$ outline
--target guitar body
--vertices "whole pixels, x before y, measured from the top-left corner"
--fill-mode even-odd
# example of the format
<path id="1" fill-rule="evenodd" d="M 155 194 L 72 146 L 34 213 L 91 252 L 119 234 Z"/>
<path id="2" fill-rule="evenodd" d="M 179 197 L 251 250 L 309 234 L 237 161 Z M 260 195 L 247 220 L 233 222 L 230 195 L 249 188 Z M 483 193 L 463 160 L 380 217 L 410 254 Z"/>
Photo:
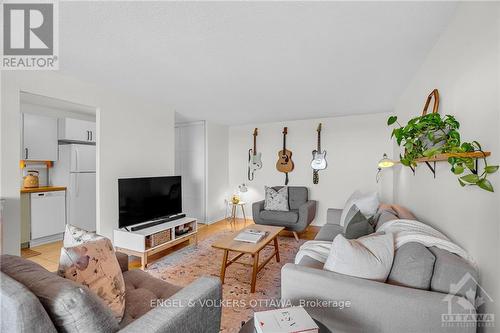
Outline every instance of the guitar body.
<path id="1" fill-rule="evenodd" d="M 292 152 L 286 149 L 278 151 L 278 160 L 276 164 L 276 167 L 279 172 L 288 173 L 294 170 L 294 164 L 292 160 Z"/>
<path id="2" fill-rule="evenodd" d="M 253 172 L 262 168 L 262 164 L 261 153 L 256 153 L 254 156 L 252 149 L 250 149 L 249 154 L 249 164 L 248 166 L 250 171 Z"/>
<path id="3" fill-rule="evenodd" d="M 327 168 L 326 153 L 325 149 L 321 152 L 317 152 L 319 151 L 315 150 L 312 152 L 313 158 L 311 162 L 311 168 L 314 170 L 323 170 Z"/>

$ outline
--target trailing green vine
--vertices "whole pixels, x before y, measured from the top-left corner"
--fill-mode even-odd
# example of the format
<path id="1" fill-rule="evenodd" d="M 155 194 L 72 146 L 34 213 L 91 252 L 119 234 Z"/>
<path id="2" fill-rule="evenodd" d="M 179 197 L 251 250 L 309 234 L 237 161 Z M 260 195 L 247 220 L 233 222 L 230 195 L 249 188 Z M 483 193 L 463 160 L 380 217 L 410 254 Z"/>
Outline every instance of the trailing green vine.
<path id="1" fill-rule="evenodd" d="M 395 124 L 399 126 L 393 129 L 391 138 L 395 138 L 397 143 L 400 147 L 404 147 L 404 154 L 400 155 L 400 160 L 403 165 L 415 168 L 417 165 L 417 159 L 424 157 L 430 158 L 443 153 L 452 153 L 483 152 L 481 145 L 477 141 L 467 142 L 462 142 L 459 131 L 460 123 L 456 120 L 454 116 L 448 115 L 442 117 L 438 112 L 425 115 L 413 118 L 404 126 L 399 123 L 397 116 L 390 116 L 387 121 L 388 126 Z M 489 174 L 495 173 L 499 169 L 499 165 L 488 165 L 485 154 L 483 157 L 485 167 L 482 173 L 479 174 L 476 168 L 474 159 L 469 157 L 449 157 L 448 160 L 451 166 L 451 171 L 458 176 L 458 181 L 461 186 L 477 186 L 484 190 L 494 192 L 493 186 L 487 178 Z"/>

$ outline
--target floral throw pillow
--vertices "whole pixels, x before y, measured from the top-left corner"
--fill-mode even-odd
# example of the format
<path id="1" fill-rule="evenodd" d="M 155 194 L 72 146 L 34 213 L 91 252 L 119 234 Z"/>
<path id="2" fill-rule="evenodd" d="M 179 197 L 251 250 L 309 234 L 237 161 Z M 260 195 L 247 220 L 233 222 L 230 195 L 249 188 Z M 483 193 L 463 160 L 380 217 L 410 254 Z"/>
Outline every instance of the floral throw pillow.
<path id="1" fill-rule="evenodd" d="M 125 285 L 121 270 L 111 242 L 108 238 L 101 237 L 101 238 L 86 242 L 78 245 L 62 248 L 59 265 L 58 275 L 86 286 L 100 297 L 110 308 L 119 322 L 122 319 L 125 307 Z"/>
<path id="2" fill-rule="evenodd" d="M 92 241 L 98 239 L 102 239 L 106 237 L 96 234 L 98 233 L 91 232 L 69 224 L 66 224 L 63 243 L 65 247 L 77 245 L 81 244 L 85 242 Z"/>
<path id="3" fill-rule="evenodd" d="M 288 194 L 288 187 L 284 186 L 278 190 L 265 186 L 265 199 L 264 208 L 265 210 L 280 211 L 289 211 Z"/>

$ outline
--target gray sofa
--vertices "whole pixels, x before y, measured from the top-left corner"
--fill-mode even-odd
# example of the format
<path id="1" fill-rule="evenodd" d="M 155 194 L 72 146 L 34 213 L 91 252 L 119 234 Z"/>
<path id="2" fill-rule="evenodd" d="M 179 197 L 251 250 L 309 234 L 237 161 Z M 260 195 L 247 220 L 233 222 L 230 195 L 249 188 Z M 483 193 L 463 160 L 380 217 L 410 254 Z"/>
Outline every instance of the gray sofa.
<path id="1" fill-rule="evenodd" d="M 58 332 L 123 332 L 133 333 L 156 332 L 220 332 L 221 308 L 215 305 L 221 300 L 221 286 L 219 278 L 205 277 L 200 278 L 184 288 L 176 286 L 155 278 L 141 270 L 128 270 L 128 256 L 117 252 L 117 256 L 122 270 L 126 288 L 125 303 L 125 311 L 122 321 L 118 322 L 112 314 L 110 309 L 102 302 L 98 296 L 85 287 L 48 271 L 36 263 L 16 256 L 4 255 L 0 257 L 1 271 L 0 275 L 1 291 L 1 332 L 41 332 L 45 333 Z M 207 300 L 213 301 L 215 306 L 203 306 Z"/>
<path id="2" fill-rule="evenodd" d="M 298 237 L 297 233 L 303 232 L 315 218 L 317 201 L 308 199 L 308 191 L 307 187 L 298 187 L 288 186 L 289 211 L 272 211 L 264 209 L 264 200 L 253 203 L 252 208 L 253 219 L 256 224 L 259 224 L 285 227 L 287 231 L 292 231 L 298 241 Z M 276 190 L 280 190 L 283 186 L 276 186 L 278 187 L 272 187 Z"/>
<path id="3" fill-rule="evenodd" d="M 476 332 L 475 321 L 464 324 L 444 321 L 452 318 L 446 314 L 477 314 L 474 305 L 477 287 L 478 272 L 464 260 L 451 252 L 432 247 L 428 248 L 418 243 L 407 243 L 396 251 L 393 265 L 388 280 L 384 283 L 353 277 L 323 270 L 323 263 L 306 256 L 297 264 L 286 264 L 282 269 L 281 295 L 284 300 L 304 305 L 312 316 L 319 320 L 333 332 Z M 339 224 L 342 209 L 330 209 L 327 216 L 328 220 L 315 239 L 332 241 L 344 229 Z M 377 225 L 399 218 L 394 211 L 380 211 Z M 333 302 L 350 301 L 349 307 L 341 308 L 343 304 Z"/>

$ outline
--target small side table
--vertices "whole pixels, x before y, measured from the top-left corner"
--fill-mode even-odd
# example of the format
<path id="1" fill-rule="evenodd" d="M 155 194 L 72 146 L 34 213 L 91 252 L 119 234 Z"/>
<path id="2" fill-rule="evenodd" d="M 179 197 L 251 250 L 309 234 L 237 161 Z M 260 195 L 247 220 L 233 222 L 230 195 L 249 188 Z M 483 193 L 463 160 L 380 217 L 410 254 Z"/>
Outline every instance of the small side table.
<path id="1" fill-rule="evenodd" d="M 240 207 L 242 212 L 245 224 L 245 226 L 247 221 L 246 217 L 245 210 L 244 208 L 247 202 L 241 201 L 236 204 L 230 201 L 229 200 L 229 205 L 231 205 L 231 214 L 230 221 L 231 223 L 235 223 L 236 221 L 236 219 L 238 207 Z"/>

